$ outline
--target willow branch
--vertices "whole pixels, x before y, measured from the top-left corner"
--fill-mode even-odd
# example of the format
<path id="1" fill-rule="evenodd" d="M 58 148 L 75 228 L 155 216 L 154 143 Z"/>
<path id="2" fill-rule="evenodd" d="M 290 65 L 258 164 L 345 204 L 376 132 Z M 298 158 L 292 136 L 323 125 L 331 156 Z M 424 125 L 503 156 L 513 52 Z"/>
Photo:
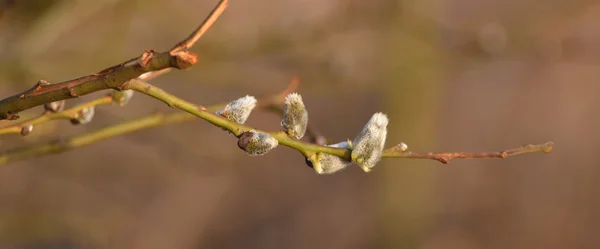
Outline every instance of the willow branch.
<path id="1" fill-rule="evenodd" d="M 175 53 L 180 51 L 184 51 L 192 47 L 206 32 L 216 21 L 221 14 L 222 14 L 229 4 L 229 0 L 223 0 L 218 4 L 204 21 L 188 38 L 181 42 L 171 49 L 171 53 Z"/>
<path id="2" fill-rule="evenodd" d="M 198 120 L 197 117 L 186 112 L 176 112 L 178 113 L 164 114 L 158 113 L 127 121 L 114 125 L 84 134 L 75 136 L 65 139 L 61 139 L 32 146 L 27 146 L 10 150 L 0 154 L 0 164 L 5 164 L 9 162 L 51 154 L 59 153 L 105 140 L 113 137 L 159 126 L 186 122 Z M 298 86 L 298 82 L 294 81 L 284 90 L 278 94 L 267 96 L 260 98 L 256 108 L 269 110 L 273 106 L 280 106 L 283 102 L 284 96 L 296 90 Z M 214 112 L 226 105 L 228 103 L 221 103 L 206 108 L 207 111 Z"/>
<path id="3" fill-rule="evenodd" d="M 47 143 L 40 144 L 32 147 L 24 147 L 10 150 L 0 154 L 0 164 L 6 164 L 7 162 L 30 158 L 43 155 L 63 152 L 67 150 L 84 146 L 116 136 L 147 128 L 154 127 L 163 124 L 177 123 L 190 117 L 188 113 L 180 113 L 171 114 L 167 116 L 159 113 L 105 128 L 85 134 L 76 136 L 63 140 L 60 139 Z"/>
<path id="4" fill-rule="evenodd" d="M 4 127 L 0 128 L 0 135 L 21 133 L 22 129 L 27 126 L 32 125 L 36 125 L 44 123 L 49 121 L 61 119 L 65 119 L 70 120 L 75 118 L 78 112 L 86 108 L 93 107 L 101 105 L 113 103 L 113 97 L 109 95 L 96 99 L 90 101 L 65 110 L 58 112 L 45 111 L 42 115 L 14 124 Z"/>
<path id="5" fill-rule="evenodd" d="M 124 84 L 128 81 L 136 78 L 146 73 L 150 73 L 149 78 L 153 72 L 170 69 L 167 68 L 185 69 L 193 65 L 197 62 L 197 55 L 187 50 L 196 43 L 199 38 L 204 34 L 223 12 L 228 4 L 228 0 L 221 0 L 209 16 L 190 36 L 179 43 L 172 50 L 165 52 L 156 52 L 152 50 L 147 50 L 140 56 L 122 63 L 105 69 L 99 72 L 79 78 L 58 83 L 52 84 L 45 80 L 41 80 L 31 88 L 21 93 L 11 96 L 0 101 L 0 119 L 19 119 L 18 113 L 33 107 L 56 101 L 74 98 L 92 93 L 98 91 L 108 89 L 116 89 L 121 90 Z"/>
<path id="6" fill-rule="evenodd" d="M 72 149 L 81 147 L 116 136 L 154 127 L 197 120 L 196 112 L 212 113 L 221 108 L 228 103 L 217 104 L 206 108 L 197 106 L 178 99 L 173 96 L 165 103 L 170 103 L 173 107 L 184 106 L 194 106 L 191 112 L 179 112 L 166 115 L 158 113 L 132 120 L 84 134 L 65 139 L 10 150 L 0 154 L 0 165 L 9 162 L 48 154 L 59 153 Z M 383 151 L 383 158 L 433 159 L 448 164 L 452 159 L 489 158 L 503 158 L 524 153 L 541 152 L 549 153 L 552 149 L 553 142 L 537 145 L 526 145 L 522 147 L 498 152 L 479 153 L 463 152 L 418 152 L 402 151 L 401 147 L 395 146 Z M 299 151 L 305 156 L 309 157 L 312 153 L 323 152 L 331 154 L 350 160 L 349 150 L 327 147 L 291 139 L 281 132 L 269 132 L 283 144 Z M 279 94 L 263 97 L 259 99 L 257 107 L 272 111 L 278 111 L 286 95 L 296 90 L 299 82 L 295 79 L 288 87 Z M 154 98 L 163 98 L 169 94 L 142 81 L 135 81 L 128 87 L 135 90 L 152 92 Z M 230 131 L 253 129 L 247 126 L 231 122 Z M 312 131 L 311 140 L 316 141 L 325 138 Z M 216 115 L 207 115 L 211 118 L 222 119 L 222 122 L 230 122 Z"/>
<path id="7" fill-rule="evenodd" d="M 351 151 L 347 149 L 329 147 L 297 140 L 288 137 L 286 133 L 281 131 L 273 132 L 263 131 L 244 124 L 239 124 L 228 120 L 220 116 L 208 111 L 204 107 L 193 104 L 168 93 L 163 90 L 148 83 L 138 80 L 132 80 L 125 85 L 125 89 L 131 89 L 153 97 L 161 101 L 174 108 L 177 108 L 194 115 L 209 122 L 214 125 L 227 130 L 239 138 L 244 133 L 253 130 L 272 135 L 282 145 L 295 149 L 306 157 L 310 157 L 314 154 L 320 152 L 337 156 L 346 160 L 351 161 Z M 520 148 L 508 150 L 496 153 L 426 153 L 402 152 L 399 147 L 394 147 L 384 150 L 383 158 L 409 158 L 434 159 L 447 164 L 452 158 L 504 158 L 513 155 L 534 152 L 550 152 L 552 147 L 552 142 L 541 145 L 531 145 Z"/>
<path id="8" fill-rule="evenodd" d="M 550 153 L 552 150 L 553 142 L 545 142 L 547 143 L 534 145 L 530 144 L 518 148 L 508 149 L 497 152 L 483 152 L 479 153 L 465 152 L 417 152 L 403 151 L 398 145 L 384 150 L 383 157 L 392 158 L 402 158 L 425 159 L 431 159 L 439 161 L 447 165 L 452 159 L 466 159 L 489 158 L 496 158 L 503 159 L 512 156 L 526 153 L 541 152 Z"/>

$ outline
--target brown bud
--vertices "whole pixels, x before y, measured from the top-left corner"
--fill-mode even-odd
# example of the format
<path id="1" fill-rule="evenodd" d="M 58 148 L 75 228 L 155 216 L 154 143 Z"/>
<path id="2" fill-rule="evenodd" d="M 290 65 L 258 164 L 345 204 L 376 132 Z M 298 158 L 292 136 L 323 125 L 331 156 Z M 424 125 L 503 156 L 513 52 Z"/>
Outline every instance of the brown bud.
<path id="1" fill-rule="evenodd" d="M 20 134 L 23 136 L 25 136 L 31 133 L 33 129 L 33 125 L 29 124 L 30 125 L 26 125 L 21 128 L 21 130 Z"/>

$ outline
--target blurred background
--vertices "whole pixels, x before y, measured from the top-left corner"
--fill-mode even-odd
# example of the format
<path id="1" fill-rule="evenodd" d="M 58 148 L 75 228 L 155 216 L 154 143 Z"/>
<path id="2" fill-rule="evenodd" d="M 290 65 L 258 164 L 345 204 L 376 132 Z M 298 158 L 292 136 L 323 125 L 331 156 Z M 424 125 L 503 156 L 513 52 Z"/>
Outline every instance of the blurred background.
<path id="1" fill-rule="evenodd" d="M 600 146 L 600 114 L 600 2 L 596 0 L 328 0 L 232 1 L 225 13 L 192 50 L 199 54 L 199 63 L 187 70 L 172 72 L 151 81 L 165 90 L 197 104 L 208 105 L 232 100 L 247 94 L 260 96 L 280 92 L 295 75 L 303 80 L 299 90 L 309 110 L 311 125 L 335 143 L 355 136 L 374 112 L 382 111 L 390 116 L 388 147 L 403 141 L 414 151 L 496 151 L 532 143 L 556 142 L 552 154 L 527 154 L 506 159 L 456 160 L 447 165 L 425 160 L 385 159 L 368 175 L 355 166 L 334 175 L 320 177 L 307 167 L 301 154 L 283 146 L 263 157 L 249 157 L 236 147 L 236 139 L 206 122 L 198 121 L 143 130 L 67 152 L 16 162 L 0 167 L 0 248 L 141 248 L 418 248 L 422 249 L 521 248 L 600 248 L 600 160 L 594 153 Z M 2 98 L 30 88 L 40 78 L 55 83 L 89 74 L 139 55 L 146 49 L 165 51 L 190 33 L 216 5 L 218 0 L 110 0 L 86 1 L 64 0 L 0 0 L 0 93 Z M 126 107 L 98 106 L 93 123 L 76 127 L 63 120 L 39 125 L 30 136 L 2 136 L 0 150 L 81 134 L 158 111 L 175 112 L 156 100 L 137 94 Z M 257 110 L 247 123 L 268 130 L 279 129 L 280 115 Z M 70 106 L 107 94 L 102 92 L 67 101 Z M 41 106 L 22 113 L 22 119 L 40 114 Z"/>

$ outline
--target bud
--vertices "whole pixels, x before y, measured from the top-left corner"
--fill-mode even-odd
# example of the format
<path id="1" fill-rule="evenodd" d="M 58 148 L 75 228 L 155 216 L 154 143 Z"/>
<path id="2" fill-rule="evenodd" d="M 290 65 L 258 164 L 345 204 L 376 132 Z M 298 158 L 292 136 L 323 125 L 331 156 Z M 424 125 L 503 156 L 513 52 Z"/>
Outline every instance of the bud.
<path id="1" fill-rule="evenodd" d="M 399 149 L 403 152 L 407 150 L 408 148 L 408 146 L 403 142 L 402 142 L 397 145 Z"/>
<path id="2" fill-rule="evenodd" d="M 245 151 L 249 155 L 254 156 L 258 156 L 263 155 L 278 146 L 278 141 L 272 136 L 268 134 L 252 130 L 244 133 L 239 137 L 238 143 L 238 147 Z"/>
<path id="3" fill-rule="evenodd" d="M 23 136 L 25 136 L 31 133 L 33 129 L 33 125 L 29 124 L 30 125 L 26 125 L 21 128 L 21 130 L 20 134 Z"/>
<path id="4" fill-rule="evenodd" d="M 319 152 L 309 159 L 307 157 L 306 161 L 307 165 L 315 170 L 316 173 L 321 174 L 331 174 L 337 172 L 346 168 L 346 167 L 352 163 L 346 160 L 339 157 L 330 154 Z M 328 145 L 328 147 L 343 148 L 349 149 L 349 144 L 345 141 L 336 144 Z"/>
<path id="5" fill-rule="evenodd" d="M 244 124 L 249 116 L 252 110 L 255 108 L 257 100 L 252 96 L 245 96 L 234 101 L 225 106 L 224 108 L 216 112 L 216 114 L 221 116 L 229 120 L 240 124 Z"/>
<path id="6" fill-rule="evenodd" d="M 94 106 L 90 106 L 92 107 L 84 108 L 77 113 L 73 119 L 71 119 L 71 123 L 75 125 L 84 124 L 85 124 L 89 123 L 92 119 L 95 113 L 95 108 Z"/>
<path id="7" fill-rule="evenodd" d="M 351 158 L 355 162 L 366 172 L 370 172 L 375 165 L 380 161 L 384 147 L 387 134 L 388 117 L 382 113 L 375 113 L 360 133 L 354 140 L 351 145 L 352 149 Z"/>
<path id="8" fill-rule="evenodd" d="M 305 134 L 307 128 L 308 122 L 308 113 L 303 102 L 301 95 L 296 93 L 292 93 L 287 95 L 284 102 L 284 110 L 283 119 L 281 125 L 286 133 L 291 137 L 297 139 L 301 139 Z"/>
<path id="9" fill-rule="evenodd" d="M 66 103 L 65 100 L 59 100 L 61 101 L 57 101 L 45 104 L 44 107 L 46 111 L 55 112 L 59 112 L 64 110 L 65 104 Z"/>
<path id="10" fill-rule="evenodd" d="M 119 104 L 120 106 L 124 106 L 129 102 L 132 97 L 134 93 L 134 91 L 132 90 L 122 90 L 124 91 L 113 90 L 112 94 L 113 100 L 113 102 Z"/>

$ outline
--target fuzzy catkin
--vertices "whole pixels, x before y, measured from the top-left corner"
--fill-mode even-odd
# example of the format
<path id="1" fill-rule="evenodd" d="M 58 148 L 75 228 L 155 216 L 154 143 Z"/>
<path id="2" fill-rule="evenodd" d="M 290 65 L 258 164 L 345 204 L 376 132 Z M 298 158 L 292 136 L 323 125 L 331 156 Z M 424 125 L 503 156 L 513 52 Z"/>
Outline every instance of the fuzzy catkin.
<path id="1" fill-rule="evenodd" d="M 95 106 L 91 106 L 91 107 L 84 108 L 77 113 L 74 119 L 71 120 L 72 123 L 77 125 L 80 124 L 85 124 L 89 123 L 93 119 L 95 112 Z"/>
<path id="2" fill-rule="evenodd" d="M 370 172 L 375 165 L 380 161 L 386 140 L 387 132 L 387 126 L 389 122 L 387 115 L 380 113 L 375 113 L 357 137 L 352 141 L 352 160 L 356 162 L 365 172 Z"/>
<path id="3" fill-rule="evenodd" d="M 317 174 L 332 174 L 342 170 L 352 163 L 337 156 L 321 152 L 316 154 L 316 162 L 312 166 Z M 327 145 L 328 147 L 343 148 L 349 149 L 349 145 L 347 141 L 346 141 L 335 144 Z"/>
<path id="4" fill-rule="evenodd" d="M 44 108 L 46 111 L 55 112 L 53 113 L 63 111 L 66 103 L 65 100 L 61 100 L 59 101 L 51 102 L 44 105 Z"/>
<path id="5" fill-rule="evenodd" d="M 301 95 L 297 93 L 291 93 L 286 96 L 284 103 L 284 110 L 283 119 L 281 125 L 286 133 L 291 137 L 297 139 L 301 139 L 305 135 L 308 123 L 308 113 L 302 99 Z"/>
<path id="6" fill-rule="evenodd" d="M 131 99 L 134 93 L 134 91 L 132 90 L 122 90 L 124 91 L 113 90 L 112 96 L 114 102 L 121 106 L 124 106 L 128 104 L 128 103 Z"/>
<path id="7" fill-rule="evenodd" d="M 238 147 L 243 150 L 249 155 L 254 156 L 260 156 L 265 154 L 273 149 L 278 146 L 278 141 L 272 136 L 268 134 L 252 130 L 241 135 L 238 141 Z"/>
<path id="8" fill-rule="evenodd" d="M 257 101 L 255 97 L 246 95 L 246 96 L 235 100 L 228 104 L 222 109 L 216 112 L 216 114 L 221 116 L 229 120 L 240 124 L 244 124 L 254 108 L 255 108 Z"/>

